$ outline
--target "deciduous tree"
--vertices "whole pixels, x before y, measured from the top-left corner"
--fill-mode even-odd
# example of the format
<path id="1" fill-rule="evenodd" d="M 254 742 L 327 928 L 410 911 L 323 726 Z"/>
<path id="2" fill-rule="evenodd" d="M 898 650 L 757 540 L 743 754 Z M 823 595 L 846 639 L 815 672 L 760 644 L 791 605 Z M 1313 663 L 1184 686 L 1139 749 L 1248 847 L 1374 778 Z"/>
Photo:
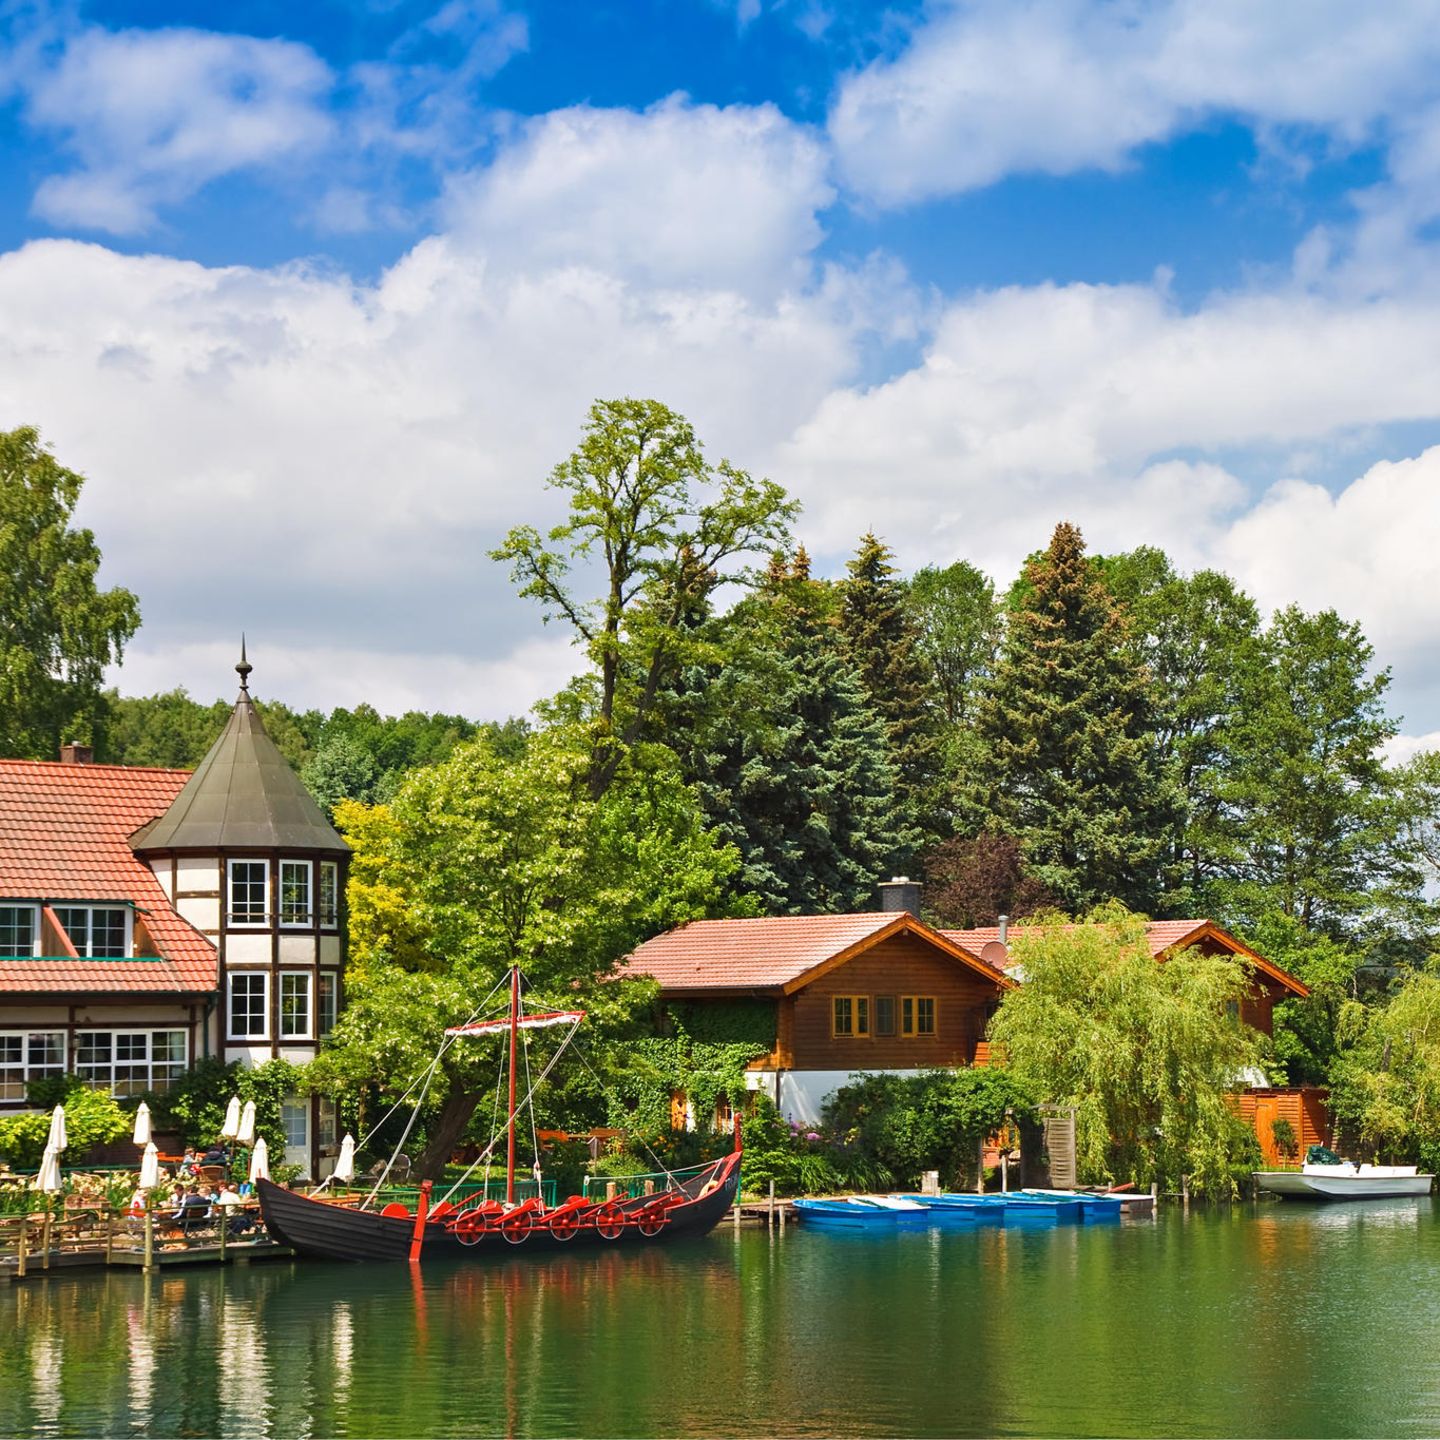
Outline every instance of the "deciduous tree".
<path id="1" fill-rule="evenodd" d="M 31 426 L 0 433 L 0 755 L 53 759 L 62 740 L 93 741 L 103 715 L 102 675 L 106 666 L 120 661 L 124 648 L 141 623 L 137 599 L 125 588 L 99 589 L 97 581 L 101 555 L 91 531 L 70 524 L 85 479 L 59 464 Z"/>
<path id="2" fill-rule="evenodd" d="M 1017 936 L 1012 950 L 1025 982 L 1005 995 L 987 1033 L 997 1053 L 1041 1099 L 1076 1107 L 1078 1157 L 1082 1180 L 1177 1184 L 1184 1173 L 1198 1192 L 1226 1196 L 1233 1192 L 1232 1162 L 1247 1133 L 1225 1098 L 1262 1059 L 1261 1037 L 1234 1017 L 1251 980 L 1241 961 L 1186 951 L 1159 964 L 1149 952 L 1142 919 L 1110 905 L 1082 925 L 1047 924 Z"/>
<path id="3" fill-rule="evenodd" d="M 547 619 L 563 620 L 586 649 L 598 677 L 594 717 L 598 741 L 588 780 L 592 796 L 603 793 L 623 762 L 624 747 L 642 737 L 659 693 L 691 651 L 693 619 L 714 589 L 733 576 L 736 561 L 784 542 L 797 507 L 772 480 L 757 480 L 724 460 L 712 466 L 688 421 L 656 400 L 597 401 L 590 410 L 580 447 L 552 471 L 548 484 L 567 496 L 569 516 L 543 536 L 531 526 L 515 527 L 492 557 L 509 564 L 521 594 L 540 601 Z M 574 563 L 599 565 L 601 594 L 588 600 L 572 589 L 570 571 Z"/>

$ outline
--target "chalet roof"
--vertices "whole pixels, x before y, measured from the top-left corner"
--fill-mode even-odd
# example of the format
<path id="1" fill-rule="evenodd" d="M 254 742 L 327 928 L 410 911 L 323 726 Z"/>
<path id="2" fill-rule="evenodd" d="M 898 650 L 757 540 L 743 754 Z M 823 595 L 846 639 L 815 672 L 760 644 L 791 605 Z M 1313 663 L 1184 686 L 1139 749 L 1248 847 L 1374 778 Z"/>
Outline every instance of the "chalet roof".
<path id="1" fill-rule="evenodd" d="M 242 688 L 227 726 L 162 817 L 133 837 L 133 847 L 138 854 L 175 850 L 214 852 L 236 849 L 275 849 L 348 853 L 349 849 L 269 737 L 244 681 L 249 666 L 242 671 Z"/>
<path id="2" fill-rule="evenodd" d="M 1212 920 L 1203 918 L 1146 922 L 1146 941 L 1151 954 L 1157 959 L 1193 944 L 1208 940 L 1233 954 L 1242 956 L 1289 993 L 1302 997 L 1311 993 L 1303 982 L 1249 948 Z M 943 934 L 1005 971 L 1017 963 L 1007 945 L 1001 941 L 998 927 L 978 927 L 965 930 L 944 930 Z M 1007 932 L 1010 941 L 1036 931 L 1034 927 L 1010 925 Z"/>
<path id="3" fill-rule="evenodd" d="M 215 946 L 174 912 L 153 872 L 132 853 L 128 837 L 138 827 L 165 811 L 190 777 L 185 771 L 0 759 L 0 899 L 54 902 L 130 903 L 160 957 L 140 959 L 0 958 L 0 993 L 115 992 L 199 993 L 215 989 L 217 969 Z"/>
<path id="4" fill-rule="evenodd" d="M 1005 989 L 1008 982 L 967 948 L 951 940 L 906 912 L 865 912 L 847 914 L 694 921 L 645 942 L 621 964 L 623 973 L 655 979 L 667 995 L 700 995 L 719 992 L 787 994 L 801 988 L 824 971 L 859 954 L 895 934 L 912 933 L 926 940 L 942 953 Z"/>

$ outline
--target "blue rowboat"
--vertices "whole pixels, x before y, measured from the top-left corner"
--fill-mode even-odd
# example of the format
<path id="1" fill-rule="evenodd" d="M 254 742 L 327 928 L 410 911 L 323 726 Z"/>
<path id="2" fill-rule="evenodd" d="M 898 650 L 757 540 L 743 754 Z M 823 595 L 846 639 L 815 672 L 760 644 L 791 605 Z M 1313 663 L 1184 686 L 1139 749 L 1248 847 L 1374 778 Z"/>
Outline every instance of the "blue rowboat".
<path id="1" fill-rule="evenodd" d="M 1078 1199 L 1074 1197 L 1022 1192 L 1010 1192 L 996 1198 L 1004 1202 L 1008 1221 L 1013 1218 L 1026 1219 L 1038 1219 L 1042 1217 L 1050 1223 L 1080 1223 L 1082 1219 L 1082 1207 Z"/>
<path id="2" fill-rule="evenodd" d="M 1004 1225 L 1005 1206 L 992 1203 L 983 1196 L 958 1194 L 912 1195 L 901 1196 L 927 1206 L 934 1223 L 947 1224 L 979 1224 Z"/>
<path id="3" fill-rule="evenodd" d="M 1019 1192 L 1041 1198 L 1052 1198 L 1073 1200 L 1079 1203 L 1083 1220 L 1088 1223 L 1120 1219 L 1123 1213 L 1124 1201 L 1122 1196 L 1084 1192 L 1067 1192 L 1038 1190 L 1032 1191 Z"/>
<path id="4" fill-rule="evenodd" d="M 923 1207 L 907 1208 L 892 1208 L 855 1199 L 821 1200 L 801 1198 L 792 1202 L 795 1213 L 802 1222 L 820 1228 L 863 1230 L 878 1232 L 892 1231 L 903 1226 L 927 1223 L 928 1215 Z"/>

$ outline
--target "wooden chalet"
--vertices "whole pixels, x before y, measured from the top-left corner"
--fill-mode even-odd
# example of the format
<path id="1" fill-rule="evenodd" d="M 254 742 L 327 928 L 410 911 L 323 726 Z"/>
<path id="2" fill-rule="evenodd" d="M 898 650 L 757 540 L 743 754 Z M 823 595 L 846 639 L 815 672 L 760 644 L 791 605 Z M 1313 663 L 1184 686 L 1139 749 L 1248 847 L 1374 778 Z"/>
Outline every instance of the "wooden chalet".
<path id="1" fill-rule="evenodd" d="M 989 1015 L 1012 980 L 965 946 L 928 926 L 906 908 L 873 912 L 692 922 L 648 941 L 626 959 L 625 972 L 659 982 L 662 1000 L 677 1004 L 750 999 L 774 1004 L 774 1048 L 750 1067 L 750 1087 L 770 1095 L 783 1117 L 800 1125 L 817 1123 L 824 1100 L 854 1074 L 878 1071 L 909 1073 L 974 1064 Z"/>
<path id="2" fill-rule="evenodd" d="M 0 1114 L 26 1108 L 29 1082 L 64 1073 L 123 1098 L 163 1092 L 193 1063 L 210 1055 L 254 1065 L 275 1057 L 301 1063 L 313 1058 L 340 1010 L 345 946 L 343 904 L 350 852 L 268 737 L 248 691 L 248 666 L 242 653 L 240 694 L 225 730 L 194 772 L 94 764 L 86 747 L 64 746 L 60 763 L 0 759 Z M 284 1161 L 318 1176 L 337 1147 L 335 1105 L 316 1097 L 296 1097 L 282 1105 L 286 1134 Z"/>

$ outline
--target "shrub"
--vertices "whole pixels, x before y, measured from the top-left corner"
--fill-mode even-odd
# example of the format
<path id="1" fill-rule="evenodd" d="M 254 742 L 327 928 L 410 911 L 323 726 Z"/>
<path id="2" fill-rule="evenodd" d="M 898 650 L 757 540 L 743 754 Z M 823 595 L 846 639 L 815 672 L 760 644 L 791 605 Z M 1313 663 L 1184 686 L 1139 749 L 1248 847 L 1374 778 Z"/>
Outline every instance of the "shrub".
<path id="1" fill-rule="evenodd" d="M 39 1113 L 22 1115 L 0 1120 L 0 1157 L 18 1169 L 36 1169 L 41 1162 L 50 1124 L 49 1109 L 58 1103 L 65 1106 L 67 1147 L 61 1163 L 74 1163 L 94 1147 L 120 1138 L 131 1128 L 133 1121 L 108 1091 L 88 1089 L 73 1077 L 58 1077 L 54 1080 L 34 1084 L 29 1091 L 31 1103 L 46 1107 Z"/>

